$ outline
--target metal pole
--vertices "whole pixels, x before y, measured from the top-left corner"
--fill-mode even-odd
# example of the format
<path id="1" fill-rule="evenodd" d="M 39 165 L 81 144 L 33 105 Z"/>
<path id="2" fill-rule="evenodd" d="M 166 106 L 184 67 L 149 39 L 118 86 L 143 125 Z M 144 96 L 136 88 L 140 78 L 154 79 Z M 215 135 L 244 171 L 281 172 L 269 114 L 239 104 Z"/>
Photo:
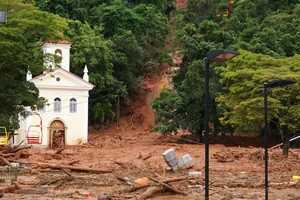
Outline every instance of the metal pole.
<path id="1" fill-rule="evenodd" d="M 205 114 L 204 118 L 205 136 L 205 200 L 208 200 L 209 198 L 209 61 L 206 57 L 205 59 L 205 82 Z"/>
<path id="2" fill-rule="evenodd" d="M 268 87 L 267 89 L 267 84 L 264 84 L 264 134 L 265 158 L 265 199 L 268 200 L 268 130 L 267 113 L 267 93 Z"/>
<path id="3" fill-rule="evenodd" d="M 118 92 L 117 101 L 117 127 L 119 127 L 119 123 L 120 113 L 120 95 Z"/>

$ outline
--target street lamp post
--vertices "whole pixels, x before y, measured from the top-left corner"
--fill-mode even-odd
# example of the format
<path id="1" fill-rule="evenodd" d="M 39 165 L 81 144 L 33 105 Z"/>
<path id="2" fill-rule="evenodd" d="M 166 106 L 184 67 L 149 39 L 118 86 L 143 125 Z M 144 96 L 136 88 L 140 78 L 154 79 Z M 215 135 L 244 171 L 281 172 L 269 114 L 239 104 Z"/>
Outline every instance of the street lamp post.
<path id="1" fill-rule="evenodd" d="M 205 75 L 204 73 L 205 79 L 205 114 L 204 118 L 205 138 L 205 199 L 208 200 L 209 198 L 209 70 L 210 62 L 224 62 L 235 57 L 236 56 L 240 54 L 239 52 L 230 50 L 210 50 L 210 51 L 206 53 L 206 57 L 204 61 L 205 63 Z"/>
<path id="2" fill-rule="evenodd" d="M 265 157 L 264 155 L 265 161 L 265 199 L 268 200 L 268 131 L 267 112 L 267 96 L 268 88 L 281 87 L 292 84 L 296 83 L 295 82 L 290 80 L 280 80 L 276 81 L 268 82 L 264 83 L 264 139 Z"/>

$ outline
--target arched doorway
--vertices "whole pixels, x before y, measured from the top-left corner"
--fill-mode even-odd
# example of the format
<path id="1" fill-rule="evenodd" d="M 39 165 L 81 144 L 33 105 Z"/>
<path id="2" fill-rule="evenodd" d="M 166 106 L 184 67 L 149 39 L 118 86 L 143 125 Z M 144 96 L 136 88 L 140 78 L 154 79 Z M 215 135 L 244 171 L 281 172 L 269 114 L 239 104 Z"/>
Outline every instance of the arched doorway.
<path id="1" fill-rule="evenodd" d="M 50 125 L 50 147 L 51 149 L 64 148 L 65 146 L 65 127 L 64 123 L 60 120 L 54 120 Z"/>

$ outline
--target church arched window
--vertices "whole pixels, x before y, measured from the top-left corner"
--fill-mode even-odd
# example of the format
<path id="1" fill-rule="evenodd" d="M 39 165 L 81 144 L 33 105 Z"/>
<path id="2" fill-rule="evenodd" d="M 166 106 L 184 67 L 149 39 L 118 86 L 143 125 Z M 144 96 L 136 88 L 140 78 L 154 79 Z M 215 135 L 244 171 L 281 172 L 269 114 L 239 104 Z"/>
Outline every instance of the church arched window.
<path id="1" fill-rule="evenodd" d="M 59 113 L 61 113 L 61 99 L 57 97 L 57 98 L 54 99 L 54 109 L 53 107 L 54 112 Z"/>
<path id="2" fill-rule="evenodd" d="M 62 56 L 62 52 L 61 49 L 56 49 L 55 51 L 55 55 L 60 56 Z"/>
<path id="3" fill-rule="evenodd" d="M 76 113 L 77 111 L 77 100 L 75 98 L 71 98 L 69 104 L 69 112 L 72 113 Z"/>
<path id="4" fill-rule="evenodd" d="M 55 67 L 57 67 L 61 64 L 62 60 L 62 53 L 61 49 L 56 49 L 55 52 L 54 60 L 55 64 Z"/>

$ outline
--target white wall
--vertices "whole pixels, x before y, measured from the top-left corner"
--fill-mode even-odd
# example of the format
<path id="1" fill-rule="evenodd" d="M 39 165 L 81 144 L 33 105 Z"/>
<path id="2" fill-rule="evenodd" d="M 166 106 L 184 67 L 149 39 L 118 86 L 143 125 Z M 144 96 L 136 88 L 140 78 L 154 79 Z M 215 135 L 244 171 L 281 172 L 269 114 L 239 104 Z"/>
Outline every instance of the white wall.
<path id="1" fill-rule="evenodd" d="M 49 130 L 51 123 L 55 120 L 61 120 L 64 124 L 66 129 L 65 132 L 65 141 L 66 145 L 76 145 L 88 142 L 87 141 L 88 135 L 88 91 L 78 90 L 69 90 L 63 89 L 59 90 L 55 89 L 40 89 L 40 96 L 45 98 L 48 100 L 48 104 L 45 108 L 43 112 L 39 112 L 42 119 L 43 129 L 43 134 L 42 145 L 48 146 L 50 144 L 49 137 Z M 40 119 L 37 115 L 33 115 L 26 118 L 27 119 L 20 124 L 19 135 L 15 139 L 15 144 L 19 143 L 26 138 L 26 133 L 30 125 L 36 125 L 40 124 Z M 70 98 L 75 98 L 77 101 L 77 113 L 69 113 L 69 102 Z M 58 96 L 61 100 L 61 113 L 57 113 L 53 111 L 53 103 L 55 98 L 57 98 Z"/>
<path id="2" fill-rule="evenodd" d="M 46 43 L 43 45 L 44 53 L 48 53 L 55 54 L 55 50 L 60 49 L 62 53 L 62 62 L 60 64 L 62 68 L 68 71 L 70 71 L 70 53 L 71 43 L 55 44 L 50 43 Z M 45 63 L 45 66 L 49 66 L 47 65 L 51 64 L 53 68 L 54 66 L 54 64 L 52 63 Z"/>

